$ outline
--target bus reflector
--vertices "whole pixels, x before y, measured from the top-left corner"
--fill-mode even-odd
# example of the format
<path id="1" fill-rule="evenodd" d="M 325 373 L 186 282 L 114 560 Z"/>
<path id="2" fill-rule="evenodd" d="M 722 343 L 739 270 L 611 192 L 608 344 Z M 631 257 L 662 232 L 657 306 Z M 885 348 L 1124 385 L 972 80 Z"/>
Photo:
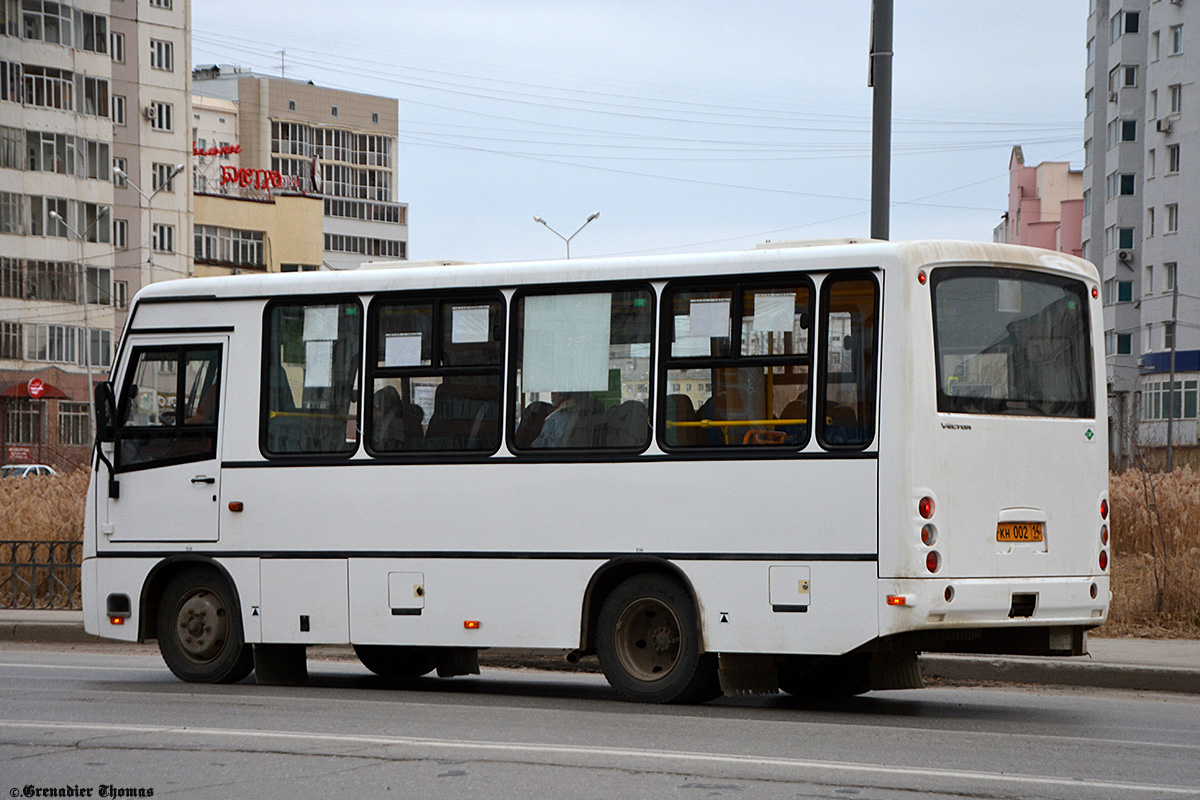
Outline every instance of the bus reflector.
<path id="1" fill-rule="evenodd" d="M 1093 287 L 1091 291 L 1091 294 L 1093 298 L 1094 299 L 1098 298 L 1099 294 L 1098 288 L 1094 287 Z"/>
<path id="2" fill-rule="evenodd" d="M 481 623 L 477 620 L 465 620 L 463 624 L 465 629 L 479 629 Z"/>
<path id="3" fill-rule="evenodd" d="M 1109 558 L 1106 550 L 1101 550 L 1099 557 L 1099 566 L 1101 571 L 1105 571 L 1107 569 Z"/>
<path id="4" fill-rule="evenodd" d="M 111 625 L 123 625 L 125 621 L 125 618 L 121 616 L 110 616 L 109 620 Z"/>
<path id="5" fill-rule="evenodd" d="M 1100 514 L 1103 519 L 1107 519 L 1108 515 L 1109 508 L 1107 499 L 1102 499 L 1100 506 Z"/>
<path id="6" fill-rule="evenodd" d="M 228 507 L 231 512 L 238 513 L 242 512 L 244 508 L 244 504 L 240 501 L 232 501 L 228 503 Z"/>
<path id="7" fill-rule="evenodd" d="M 932 546 L 936 540 L 936 530 L 932 524 L 927 524 L 923 526 L 921 534 L 922 543 L 927 546 Z"/>
<path id="8" fill-rule="evenodd" d="M 1107 545 L 1109 540 L 1109 531 L 1107 525 L 1102 525 L 1100 534 L 1100 538 L 1103 545 Z"/>
<path id="9" fill-rule="evenodd" d="M 936 573 L 940 567 L 940 554 L 936 551 L 930 551 L 926 557 L 926 565 L 929 572 Z"/>
<path id="10" fill-rule="evenodd" d="M 927 281 L 927 275 L 924 270 L 920 270 L 917 276 L 918 282 L 923 286 Z"/>
<path id="11" fill-rule="evenodd" d="M 888 595 L 886 598 L 887 605 L 892 606 L 907 606 L 908 600 L 908 595 Z"/>
<path id="12" fill-rule="evenodd" d="M 931 497 L 925 496 L 919 502 L 918 509 L 921 517 L 925 519 L 931 519 L 935 511 L 935 505 L 934 501 Z"/>

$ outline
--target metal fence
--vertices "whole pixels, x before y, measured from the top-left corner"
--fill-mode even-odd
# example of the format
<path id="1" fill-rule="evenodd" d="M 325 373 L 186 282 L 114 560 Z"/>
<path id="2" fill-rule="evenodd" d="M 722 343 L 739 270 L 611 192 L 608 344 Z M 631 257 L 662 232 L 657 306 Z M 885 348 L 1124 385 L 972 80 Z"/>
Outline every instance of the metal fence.
<path id="1" fill-rule="evenodd" d="M 81 609 L 80 565 L 82 557 L 82 542 L 0 541 L 0 609 Z"/>

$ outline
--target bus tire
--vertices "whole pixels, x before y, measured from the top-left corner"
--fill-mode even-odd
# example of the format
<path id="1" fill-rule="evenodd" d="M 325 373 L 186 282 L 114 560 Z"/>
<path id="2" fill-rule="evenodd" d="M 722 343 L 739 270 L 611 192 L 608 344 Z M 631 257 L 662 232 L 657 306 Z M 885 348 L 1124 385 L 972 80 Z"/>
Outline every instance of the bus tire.
<path id="1" fill-rule="evenodd" d="M 617 585 L 602 605 L 598 620 L 597 651 L 602 669 L 610 685 L 629 701 L 651 703 L 683 703 L 704 702 L 720 695 L 716 654 L 700 653 L 700 633 L 695 607 L 687 591 L 678 581 L 660 574 L 642 574 L 630 578 Z"/>
<path id="2" fill-rule="evenodd" d="M 173 673 L 184 681 L 202 683 L 233 683 L 245 678 L 253 669 L 253 650 L 245 641 L 235 595 L 227 581 L 213 569 L 204 567 L 188 567 L 176 575 L 167 583 L 159 604 L 157 626 L 159 648 L 164 660 Z"/>
<path id="3" fill-rule="evenodd" d="M 870 690 L 870 654 L 858 654 L 823 658 L 787 657 L 777 667 L 779 686 L 782 691 L 797 697 L 814 699 L 825 698 L 848 697 L 865 693 Z"/>
<path id="4" fill-rule="evenodd" d="M 426 648 L 383 645 L 353 645 L 354 650 L 361 663 L 368 669 L 381 677 L 400 680 L 420 677 L 429 673 L 437 666 L 434 652 Z"/>

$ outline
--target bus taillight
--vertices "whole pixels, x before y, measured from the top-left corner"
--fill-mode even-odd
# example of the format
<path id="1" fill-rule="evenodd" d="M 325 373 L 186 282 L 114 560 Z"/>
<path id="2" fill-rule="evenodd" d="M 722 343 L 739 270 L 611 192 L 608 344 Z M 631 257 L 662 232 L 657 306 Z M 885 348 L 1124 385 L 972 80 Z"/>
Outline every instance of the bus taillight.
<path id="1" fill-rule="evenodd" d="M 930 551 L 926 557 L 926 564 L 927 568 L 930 573 L 936 573 L 940 569 L 941 563 L 941 555 L 936 551 Z"/>
<path id="2" fill-rule="evenodd" d="M 937 541 L 936 528 L 931 524 L 927 524 L 922 527 L 921 535 L 922 543 L 926 546 L 931 546 Z"/>
<path id="3" fill-rule="evenodd" d="M 1101 525 L 1100 538 L 1102 545 L 1107 546 L 1109 541 L 1109 530 L 1107 525 Z"/>
<path id="4" fill-rule="evenodd" d="M 935 511 L 935 504 L 933 498 L 926 496 L 919 501 L 918 509 L 920 516 L 925 519 L 931 519 Z"/>
<path id="5" fill-rule="evenodd" d="M 1109 507 L 1107 499 L 1102 499 L 1100 506 L 1100 514 L 1102 519 L 1106 520 L 1108 517 Z"/>
<path id="6" fill-rule="evenodd" d="M 1101 571 L 1105 571 L 1107 568 L 1109 562 L 1109 558 L 1106 550 L 1101 550 L 1099 557 L 1099 566 Z"/>

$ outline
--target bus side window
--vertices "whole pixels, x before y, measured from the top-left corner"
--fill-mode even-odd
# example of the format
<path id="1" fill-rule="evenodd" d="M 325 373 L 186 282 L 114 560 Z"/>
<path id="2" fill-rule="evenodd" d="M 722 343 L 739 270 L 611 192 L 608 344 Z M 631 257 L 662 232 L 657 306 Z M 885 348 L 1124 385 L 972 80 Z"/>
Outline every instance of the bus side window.
<path id="1" fill-rule="evenodd" d="M 135 350 L 118 412 L 116 456 L 118 469 L 142 468 L 200 460 L 215 457 L 220 386 L 221 350 L 217 345 L 147 347 Z"/>
<path id="2" fill-rule="evenodd" d="M 873 442 L 875 427 L 875 383 L 877 352 L 877 284 L 871 276 L 856 275 L 852 277 L 830 276 L 822 286 L 822 384 L 819 392 L 818 417 L 819 442 L 828 449 L 861 448 Z"/>
<path id="3" fill-rule="evenodd" d="M 805 276 L 783 281 L 751 280 L 713 284 L 669 286 L 664 294 L 663 341 L 666 369 L 663 391 L 664 415 L 660 440 L 666 448 L 774 447 L 795 449 L 807 443 L 809 430 L 810 338 L 812 299 L 811 284 Z"/>
<path id="4" fill-rule="evenodd" d="M 352 454 L 357 448 L 359 380 L 362 327 L 361 307 L 357 300 L 325 300 L 275 303 L 268 308 L 265 337 L 265 368 L 263 388 L 263 450 L 269 454 Z"/>
<path id="5" fill-rule="evenodd" d="M 640 287 L 581 293 L 529 294 L 518 296 L 515 307 L 515 404 L 510 439 L 514 449 L 528 451 L 603 449 L 642 450 L 650 441 L 649 384 L 653 313 L 652 294 L 648 287 Z"/>

